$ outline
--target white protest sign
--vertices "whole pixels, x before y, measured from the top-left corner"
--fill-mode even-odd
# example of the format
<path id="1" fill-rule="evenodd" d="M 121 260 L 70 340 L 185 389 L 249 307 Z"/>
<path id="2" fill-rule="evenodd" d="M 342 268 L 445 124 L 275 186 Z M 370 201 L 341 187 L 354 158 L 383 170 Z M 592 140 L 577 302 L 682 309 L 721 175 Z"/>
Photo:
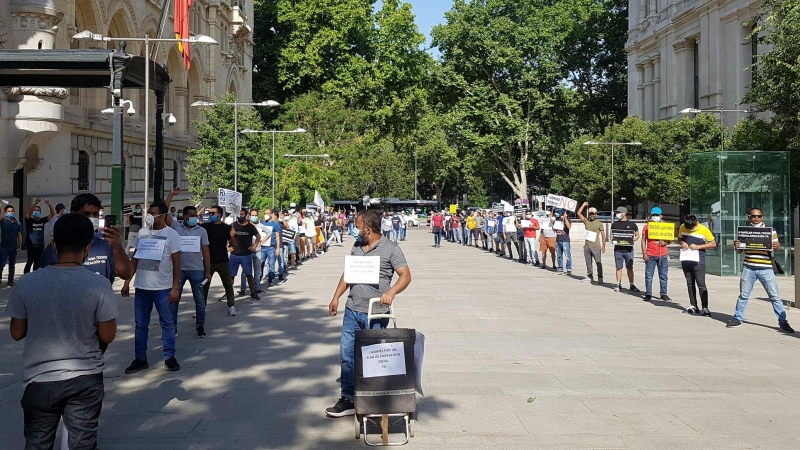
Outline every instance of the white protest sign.
<path id="1" fill-rule="evenodd" d="M 370 284 L 375 285 L 379 284 L 380 264 L 380 256 L 361 256 L 345 255 L 344 281 L 348 284 Z"/>
<path id="2" fill-rule="evenodd" d="M 546 206 L 550 206 L 557 207 L 559 204 L 561 200 L 561 196 L 556 195 L 552 194 L 548 194 L 545 203 Z"/>
<path id="3" fill-rule="evenodd" d="M 552 228 L 555 230 L 564 230 L 565 226 L 564 222 L 559 220 L 554 222 Z"/>
<path id="4" fill-rule="evenodd" d="M 521 223 L 521 228 L 531 228 L 532 226 L 532 222 L 529 220 L 522 220 Z"/>
<path id="5" fill-rule="evenodd" d="M 368 378 L 381 376 L 402 375 L 406 374 L 404 346 L 404 342 L 384 343 L 361 347 L 362 357 L 363 377 Z"/>
<path id="6" fill-rule="evenodd" d="M 222 188 L 219 188 L 218 193 L 218 204 L 224 208 L 226 213 L 231 214 L 238 213 L 241 208 L 242 204 L 242 193 L 231 190 Z"/>
<path id="7" fill-rule="evenodd" d="M 200 253 L 200 240 L 201 240 L 199 236 L 181 236 L 181 252 L 190 253 Z"/>
<path id="8" fill-rule="evenodd" d="M 560 208 L 567 209 L 567 210 L 575 212 L 577 207 L 577 201 L 564 196 L 563 195 L 560 199 L 559 203 L 557 206 Z"/>
<path id="9" fill-rule="evenodd" d="M 596 232 L 585 230 L 585 241 L 592 242 L 596 242 L 598 234 L 597 232 Z"/>
<path id="10" fill-rule="evenodd" d="M 690 249 L 680 249 L 680 262 L 699 262 L 699 251 Z"/>
<path id="11" fill-rule="evenodd" d="M 140 239 L 137 246 L 135 256 L 138 259 L 162 261 L 166 241 L 163 239 Z"/>

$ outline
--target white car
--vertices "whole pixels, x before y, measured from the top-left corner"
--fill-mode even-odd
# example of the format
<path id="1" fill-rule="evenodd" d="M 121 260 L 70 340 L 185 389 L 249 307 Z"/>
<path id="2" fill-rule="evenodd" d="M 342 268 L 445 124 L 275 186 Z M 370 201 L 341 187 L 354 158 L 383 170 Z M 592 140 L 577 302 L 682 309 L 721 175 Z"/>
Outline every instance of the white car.
<path id="1" fill-rule="evenodd" d="M 407 223 L 407 226 L 418 226 L 419 224 L 419 219 L 416 213 L 412 213 L 414 214 L 405 214 L 404 216 Z"/>

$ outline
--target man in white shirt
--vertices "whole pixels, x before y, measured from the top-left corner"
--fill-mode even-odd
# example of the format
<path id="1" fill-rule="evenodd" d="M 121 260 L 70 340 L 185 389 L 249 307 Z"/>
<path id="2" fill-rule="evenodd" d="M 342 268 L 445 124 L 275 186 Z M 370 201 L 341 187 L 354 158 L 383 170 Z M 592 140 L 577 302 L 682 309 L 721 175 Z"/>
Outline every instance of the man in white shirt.
<path id="1" fill-rule="evenodd" d="M 162 331 L 163 351 L 166 370 L 174 371 L 181 370 L 175 355 L 175 320 L 173 310 L 169 304 L 179 302 L 180 294 L 181 262 L 181 240 L 179 235 L 172 227 L 167 227 L 165 217 L 168 213 L 167 205 L 163 203 L 151 204 L 145 219 L 145 227 L 140 229 L 132 245 L 135 250 L 133 255 L 132 264 L 135 277 L 135 358 L 129 367 L 125 369 L 125 373 L 133 373 L 149 368 L 147 357 L 147 346 L 150 317 L 154 305 L 157 310 Z M 130 280 L 126 280 L 121 292 L 123 297 L 129 297 Z"/>

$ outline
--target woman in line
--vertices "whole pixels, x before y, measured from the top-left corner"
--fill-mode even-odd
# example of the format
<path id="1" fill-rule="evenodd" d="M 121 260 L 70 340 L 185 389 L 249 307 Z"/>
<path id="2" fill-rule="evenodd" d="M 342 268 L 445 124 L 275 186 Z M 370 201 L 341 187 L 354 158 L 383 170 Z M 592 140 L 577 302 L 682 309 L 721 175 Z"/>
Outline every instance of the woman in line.
<path id="1" fill-rule="evenodd" d="M 434 247 L 440 247 L 442 235 L 442 231 L 444 224 L 444 218 L 441 213 L 437 212 L 433 214 L 432 221 L 432 232 L 434 236 Z"/>
<path id="2" fill-rule="evenodd" d="M 687 284 L 688 292 L 691 306 L 684 311 L 690 314 L 702 314 L 702 316 L 711 316 L 708 306 L 708 292 L 705 281 L 706 249 L 716 248 L 717 244 L 711 231 L 705 226 L 698 223 L 697 217 L 693 214 L 689 214 L 684 217 L 684 221 L 679 230 L 679 240 L 682 246 L 681 257 L 681 264 Z M 702 311 L 697 307 L 697 293 L 699 289 Z"/>

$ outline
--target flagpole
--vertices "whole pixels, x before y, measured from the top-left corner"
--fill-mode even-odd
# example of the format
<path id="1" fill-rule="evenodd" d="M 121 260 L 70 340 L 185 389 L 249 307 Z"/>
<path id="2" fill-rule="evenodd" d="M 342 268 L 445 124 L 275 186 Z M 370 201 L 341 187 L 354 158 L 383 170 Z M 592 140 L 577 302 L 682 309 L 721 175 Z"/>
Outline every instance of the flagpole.
<path id="1" fill-rule="evenodd" d="M 165 20 L 169 6 L 171 0 L 165 0 L 162 9 L 161 16 L 158 23 L 157 27 L 158 29 L 156 38 L 161 38 L 163 30 L 165 24 Z M 154 51 L 154 59 L 157 59 L 160 42 L 157 42 Z"/>

